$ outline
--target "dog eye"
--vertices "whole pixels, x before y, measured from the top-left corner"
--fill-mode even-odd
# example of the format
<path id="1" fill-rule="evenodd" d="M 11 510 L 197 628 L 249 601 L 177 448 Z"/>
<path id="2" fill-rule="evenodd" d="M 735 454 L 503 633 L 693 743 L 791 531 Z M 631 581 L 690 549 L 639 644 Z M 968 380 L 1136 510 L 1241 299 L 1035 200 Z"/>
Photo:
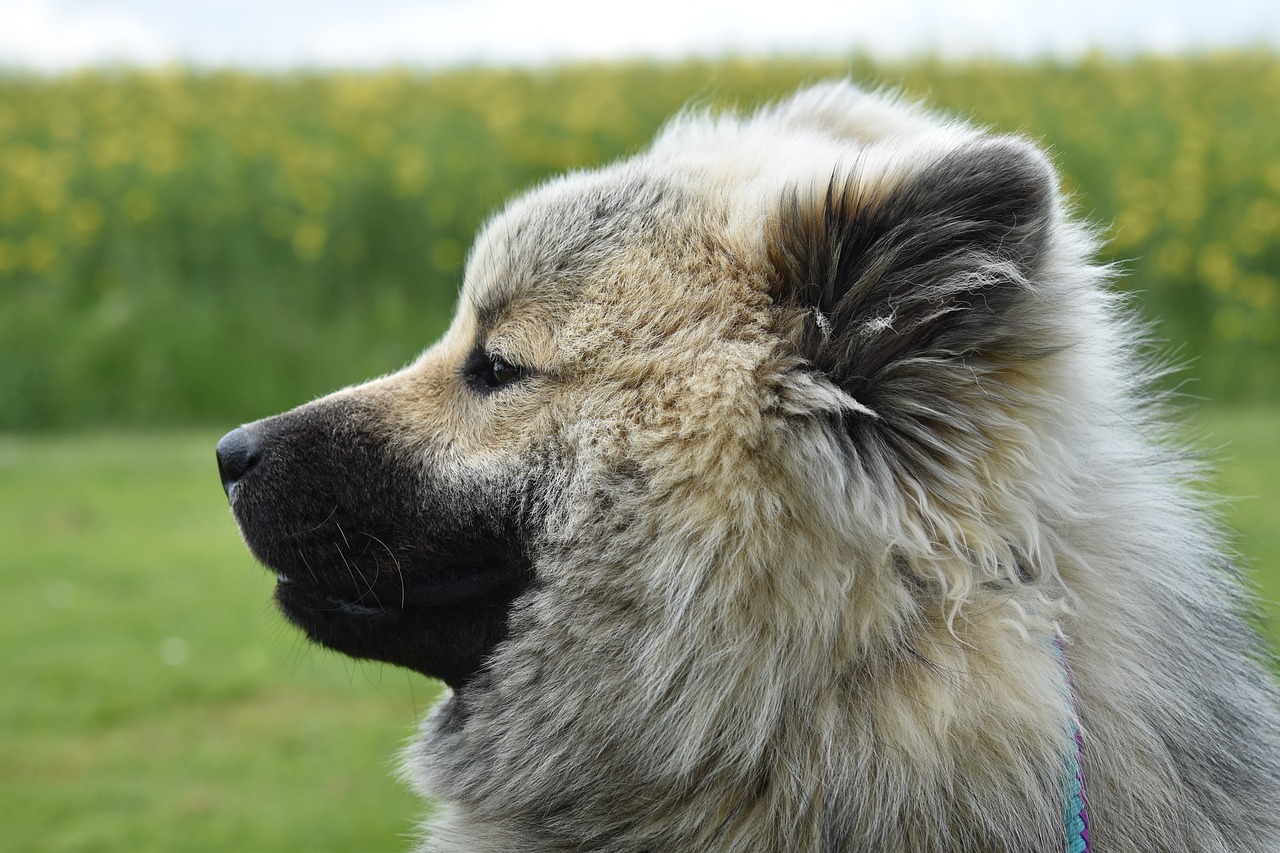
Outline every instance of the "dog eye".
<path id="1" fill-rule="evenodd" d="M 527 370 L 500 357 L 478 350 L 473 354 L 466 372 L 473 388 L 480 391 L 495 390 L 524 378 L 527 374 Z"/>
<path id="2" fill-rule="evenodd" d="M 491 356 L 488 361 L 485 379 L 490 386 L 494 387 L 514 381 L 523 375 L 523 371 L 517 367 L 496 356 Z"/>

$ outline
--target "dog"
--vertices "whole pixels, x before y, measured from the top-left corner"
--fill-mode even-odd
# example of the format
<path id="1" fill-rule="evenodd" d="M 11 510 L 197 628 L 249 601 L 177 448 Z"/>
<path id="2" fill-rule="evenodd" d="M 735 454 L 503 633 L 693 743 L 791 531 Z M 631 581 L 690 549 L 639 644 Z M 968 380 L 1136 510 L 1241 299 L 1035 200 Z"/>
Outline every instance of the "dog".
<path id="1" fill-rule="evenodd" d="M 278 607 L 315 642 L 358 658 L 390 662 L 441 680 L 450 688 L 406 754 L 407 776 L 439 809 L 426 828 L 422 851 L 1210 851 L 1280 851 L 1280 715 L 1260 640 L 1240 615 L 1248 603 L 1193 481 L 1197 468 L 1171 439 L 1140 324 L 1109 286 L 1114 270 L 1096 261 L 1097 232 L 1071 215 L 1050 158 L 1031 142 L 955 122 L 893 95 L 831 81 L 744 116 L 689 112 L 673 120 L 646 151 L 615 164 L 554 179 L 518 198 L 484 228 L 470 254 L 455 319 L 443 338 L 403 370 L 229 432 L 216 448 L 222 482 L 248 548 L 276 574 Z"/>

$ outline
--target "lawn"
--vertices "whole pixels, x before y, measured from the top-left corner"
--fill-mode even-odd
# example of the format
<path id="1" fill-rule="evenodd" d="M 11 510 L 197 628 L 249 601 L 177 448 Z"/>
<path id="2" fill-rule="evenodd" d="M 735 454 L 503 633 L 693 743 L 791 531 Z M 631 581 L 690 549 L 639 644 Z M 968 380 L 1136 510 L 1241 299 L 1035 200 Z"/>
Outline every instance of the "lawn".
<path id="1" fill-rule="evenodd" d="M 421 806 L 393 777 L 396 753 L 436 694 L 436 685 L 388 667 L 359 664 L 309 646 L 273 612 L 269 599 L 274 580 L 251 560 L 240 541 L 218 485 L 213 454 L 216 432 L 0 439 L 0 597 L 10 605 L 0 628 L 0 657 L 6 669 L 0 691 L 0 850 L 255 851 L 404 851 Z"/>
<path id="2" fill-rule="evenodd" d="M 268 601 L 273 579 L 250 559 L 239 541 L 217 482 L 212 454 L 217 432 L 103 434 L 0 438 L 0 597 L 10 605 L 0 628 L 0 657 L 6 669 L 0 685 L 0 850 L 117 850 L 394 851 L 407 849 L 421 805 L 394 779 L 395 755 L 438 692 L 432 683 L 388 667 L 354 663 L 309 646 L 274 613 Z M 1240 534 L 1239 545 L 1266 598 L 1274 642 L 1280 596 L 1280 456 L 1275 445 L 1280 409 L 1208 410 L 1196 419 L 1196 429 L 1222 450 L 1218 490 L 1241 497 L 1226 508 Z"/>
<path id="3" fill-rule="evenodd" d="M 1206 409 L 1191 421 L 1193 434 L 1201 438 L 1203 445 L 1212 449 L 1209 457 L 1217 463 L 1213 486 L 1214 491 L 1225 498 L 1222 512 L 1235 536 L 1233 541 L 1243 565 L 1255 583 L 1263 604 L 1259 615 L 1274 648 L 1280 649 L 1280 408 L 1269 407 Z"/>

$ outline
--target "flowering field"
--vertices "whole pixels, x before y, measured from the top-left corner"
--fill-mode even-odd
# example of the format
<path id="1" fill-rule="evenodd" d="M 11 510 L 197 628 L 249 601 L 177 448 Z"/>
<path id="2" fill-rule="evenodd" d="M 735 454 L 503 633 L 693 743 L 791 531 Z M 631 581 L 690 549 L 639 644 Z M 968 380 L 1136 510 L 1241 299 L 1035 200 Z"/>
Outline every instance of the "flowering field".
<path id="1" fill-rule="evenodd" d="M 685 104 L 751 106 L 810 80 L 847 73 L 863 83 L 891 85 L 1000 129 L 1028 133 L 1051 147 L 1082 210 L 1108 229 L 1108 256 L 1129 273 L 1122 281 L 1198 381 L 1191 392 L 1221 400 L 1280 401 L 1280 60 L 1260 54 L 1031 65 L 918 63 L 892 66 L 792 60 L 698 62 L 670 65 L 587 65 L 535 72 L 492 70 L 257 76 L 242 73 L 116 72 L 46 78 L 0 77 L 0 429 L 101 425 L 231 423 L 286 407 L 328 389 L 398 367 L 440 332 L 450 310 L 467 245 L 480 221 L 509 195 L 558 170 L 600 163 L 638 148 L 668 116 Z"/>

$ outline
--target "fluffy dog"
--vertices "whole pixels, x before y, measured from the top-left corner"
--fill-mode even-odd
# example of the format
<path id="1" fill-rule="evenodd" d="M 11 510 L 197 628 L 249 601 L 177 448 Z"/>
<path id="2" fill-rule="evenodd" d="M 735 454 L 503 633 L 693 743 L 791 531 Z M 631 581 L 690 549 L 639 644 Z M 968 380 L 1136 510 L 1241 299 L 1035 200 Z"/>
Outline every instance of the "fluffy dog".
<path id="1" fill-rule="evenodd" d="M 1136 327 L 1093 258 L 1095 235 L 1067 214 L 1050 161 L 1030 143 L 940 119 L 915 105 L 832 82 L 744 118 L 689 115 L 672 122 L 648 151 L 609 167 L 553 180 L 514 202 L 482 232 L 471 255 L 456 318 L 445 337 L 404 370 L 230 432 L 218 445 L 221 477 L 249 548 L 278 574 L 278 606 L 315 641 L 354 656 L 392 662 L 444 680 L 450 688 L 406 758 L 417 787 L 441 804 L 424 843 L 428 851 L 981 851 L 1278 851 L 1280 843 L 1280 717 L 1257 639 L 1239 615 L 1243 596 L 1198 495 L 1185 484 L 1197 474 L 1162 429 Z"/>

